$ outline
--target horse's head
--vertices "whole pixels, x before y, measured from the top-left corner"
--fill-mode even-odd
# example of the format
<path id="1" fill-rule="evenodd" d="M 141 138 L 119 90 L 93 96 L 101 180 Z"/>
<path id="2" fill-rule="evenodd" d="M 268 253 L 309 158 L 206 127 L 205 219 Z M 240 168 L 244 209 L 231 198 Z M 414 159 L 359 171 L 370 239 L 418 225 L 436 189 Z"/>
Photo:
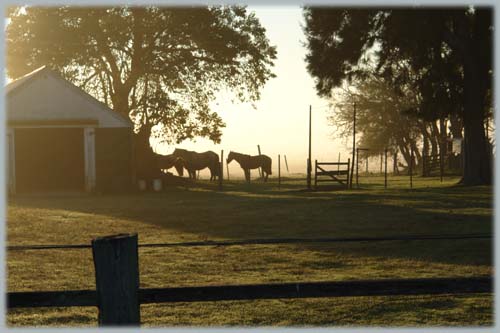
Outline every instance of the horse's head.
<path id="1" fill-rule="evenodd" d="M 234 158 L 234 153 L 231 151 L 230 151 L 227 157 L 227 160 L 226 161 L 228 165 Z"/>

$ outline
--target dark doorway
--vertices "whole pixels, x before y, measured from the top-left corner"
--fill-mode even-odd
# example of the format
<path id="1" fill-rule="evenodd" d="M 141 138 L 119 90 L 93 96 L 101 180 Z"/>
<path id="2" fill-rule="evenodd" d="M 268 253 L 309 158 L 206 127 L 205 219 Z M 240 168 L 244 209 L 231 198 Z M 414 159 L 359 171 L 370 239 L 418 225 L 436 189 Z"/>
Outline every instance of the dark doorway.
<path id="1" fill-rule="evenodd" d="M 16 186 L 17 192 L 71 191 L 84 191 L 84 140 L 82 128 L 29 128 L 29 129 L 15 129 L 15 152 Z"/>

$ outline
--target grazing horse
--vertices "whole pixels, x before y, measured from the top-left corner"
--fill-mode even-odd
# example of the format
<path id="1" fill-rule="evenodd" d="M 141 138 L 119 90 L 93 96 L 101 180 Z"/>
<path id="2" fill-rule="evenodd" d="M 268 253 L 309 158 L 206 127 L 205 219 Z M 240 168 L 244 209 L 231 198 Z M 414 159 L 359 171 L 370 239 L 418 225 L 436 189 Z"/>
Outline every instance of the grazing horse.
<path id="1" fill-rule="evenodd" d="M 228 165 L 233 159 L 237 161 L 240 165 L 240 166 L 244 171 L 246 181 L 250 182 L 250 169 L 262 168 L 263 176 L 265 183 L 267 180 L 269 175 L 272 174 L 271 168 L 272 162 L 271 158 L 265 155 L 259 155 L 253 156 L 239 153 L 230 151 L 228 155 L 227 161 Z"/>
<path id="2" fill-rule="evenodd" d="M 188 170 L 189 178 L 196 179 L 196 171 L 201 170 L 208 167 L 210 171 L 211 175 L 210 180 L 215 180 L 216 178 L 221 176 L 219 157 L 215 152 L 208 151 L 201 153 L 196 152 L 178 148 L 176 148 L 172 155 L 182 158 L 184 162 L 184 167 Z"/>
<path id="3" fill-rule="evenodd" d="M 175 167 L 176 170 L 179 176 L 183 176 L 184 165 L 184 161 L 181 157 L 177 157 L 172 154 L 168 155 L 163 155 L 157 154 L 157 159 L 159 168 L 165 170 Z"/>

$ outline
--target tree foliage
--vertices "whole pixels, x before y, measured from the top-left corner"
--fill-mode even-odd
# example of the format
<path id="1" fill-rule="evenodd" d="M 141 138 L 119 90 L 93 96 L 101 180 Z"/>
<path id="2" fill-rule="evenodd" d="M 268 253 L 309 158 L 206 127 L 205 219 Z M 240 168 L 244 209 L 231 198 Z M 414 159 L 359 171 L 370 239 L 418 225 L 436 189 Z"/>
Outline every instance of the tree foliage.
<path id="1" fill-rule="evenodd" d="M 224 122 L 208 105 L 219 91 L 229 90 L 241 101 L 254 101 L 260 98 L 260 89 L 273 74 L 271 70 L 276 54 L 275 47 L 271 46 L 257 17 L 240 6 L 191 7 L 77 7 L 13 7 L 8 10 L 10 22 L 6 30 L 7 52 L 7 73 L 13 79 L 46 64 L 59 71 L 66 78 L 111 107 L 116 111 L 131 118 L 136 125 L 136 130 L 142 130 L 144 140 L 149 139 L 151 130 L 163 139 L 174 143 L 201 135 L 219 143 Z"/>
<path id="2" fill-rule="evenodd" d="M 463 183 L 468 184 L 491 184 L 491 161 L 487 142 L 484 132 L 484 122 L 490 102 L 488 98 L 492 79 L 492 12 L 490 8 L 477 7 L 451 8 L 385 8 L 349 9 L 341 8 L 309 7 L 304 10 L 306 23 L 305 30 L 309 52 L 306 58 L 308 71 L 316 80 L 316 90 L 320 96 L 331 96 L 332 89 L 339 86 L 345 80 L 366 77 L 367 73 L 374 72 L 389 81 L 396 89 L 409 86 L 419 94 L 419 104 L 413 109 L 422 119 L 433 120 L 456 114 L 463 120 L 465 135 L 465 159 Z M 371 51 L 376 57 L 367 57 Z M 404 89 L 400 89 L 400 94 L 405 95 Z"/>

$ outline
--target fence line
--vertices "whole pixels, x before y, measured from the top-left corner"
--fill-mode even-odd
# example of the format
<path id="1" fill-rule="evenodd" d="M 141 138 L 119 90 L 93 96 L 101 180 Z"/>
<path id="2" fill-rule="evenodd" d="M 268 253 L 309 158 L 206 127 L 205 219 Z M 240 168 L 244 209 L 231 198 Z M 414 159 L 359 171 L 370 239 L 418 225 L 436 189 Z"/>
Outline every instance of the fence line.
<path id="1" fill-rule="evenodd" d="M 431 278 L 409 279 L 359 280 L 347 281 L 259 284 L 188 287 L 158 288 L 138 289 L 139 304 L 183 302 L 222 301 L 272 299 L 309 298 L 338 297 L 379 296 L 457 294 L 484 293 L 492 292 L 493 277 L 469 277 L 467 278 Z M 8 299 L 7 308 L 50 307 L 98 306 L 96 290 L 74 290 L 72 291 L 29 292 L 11 292 L 7 294 Z"/>
<path id="2" fill-rule="evenodd" d="M 140 326 L 140 304 L 152 303 L 217 301 L 297 298 L 373 296 L 458 294 L 475 293 L 491 293 L 493 278 L 489 276 L 444 278 L 361 280 L 326 282 L 313 282 L 211 286 L 139 289 L 138 234 L 120 234 L 92 239 L 91 243 L 96 279 L 96 290 L 45 291 L 25 292 L 7 292 L 7 308 L 45 307 L 98 306 L 98 326 Z"/>
<path id="3" fill-rule="evenodd" d="M 232 240 L 210 241 L 176 242 L 178 243 L 154 243 L 138 244 L 139 248 L 182 247 L 226 246 L 255 245 L 270 245 L 289 244 L 312 243 L 334 243 L 357 242 L 370 242 L 393 241 L 412 241 L 435 240 L 456 240 L 479 239 L 490 239 L 493 237 L 489 234 L 459 234 L 455 235 L 449 234 L 444 234 L 440 235 L 410 235 L 379 237 L 363 237 L 341 238 L 290 238 L 268 239 L 254 239 Z M 8 251 L 45 250 L 70 249 L 87 249 L 93 246 L 84 244 L 66 245 L 49 244 L 51 245 L 27 245 L 7 246 Z"/>

